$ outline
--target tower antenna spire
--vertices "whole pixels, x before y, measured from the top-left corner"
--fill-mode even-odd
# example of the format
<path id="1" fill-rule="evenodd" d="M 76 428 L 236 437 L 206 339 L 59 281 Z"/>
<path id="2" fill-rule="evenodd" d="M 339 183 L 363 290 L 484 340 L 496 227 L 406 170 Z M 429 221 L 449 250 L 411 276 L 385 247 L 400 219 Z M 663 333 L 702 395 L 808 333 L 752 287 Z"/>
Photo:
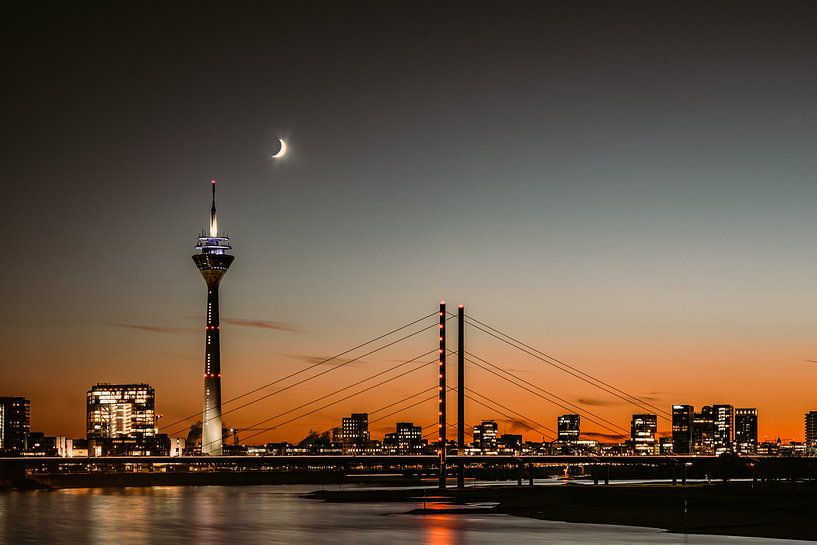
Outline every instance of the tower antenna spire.
<path id="1" fill-rule="evenodd" d="M 216 186 L 216 179 L 211 180 L 212 192 L 212 204 L 211 208 L 210 231 L 210 237 L 218 237 L 218 232 L 217 215 L 215 202 Z"/>

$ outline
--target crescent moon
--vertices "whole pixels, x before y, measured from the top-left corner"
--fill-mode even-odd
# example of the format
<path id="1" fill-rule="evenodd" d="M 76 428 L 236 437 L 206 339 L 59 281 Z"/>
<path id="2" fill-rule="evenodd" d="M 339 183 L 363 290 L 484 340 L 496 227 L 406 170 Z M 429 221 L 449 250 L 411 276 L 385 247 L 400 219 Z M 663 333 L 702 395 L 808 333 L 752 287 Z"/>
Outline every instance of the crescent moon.
<path id="1" fill-rule="evenodd" d="M 278 152 L 271 156 L 273 158 L 280 158 L 284 156 L 286 154 L 287 150 L 287 146 L 286 142 L 282 139 L 278 138 L 280 144 L 280 148 Z"/>

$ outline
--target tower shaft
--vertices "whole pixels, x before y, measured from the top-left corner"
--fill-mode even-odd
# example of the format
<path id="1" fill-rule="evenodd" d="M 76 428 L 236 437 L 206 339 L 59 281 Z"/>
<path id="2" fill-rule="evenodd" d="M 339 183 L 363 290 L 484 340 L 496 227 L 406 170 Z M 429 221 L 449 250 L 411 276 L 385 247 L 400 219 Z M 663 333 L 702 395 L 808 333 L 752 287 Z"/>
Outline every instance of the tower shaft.
<path id="1" fill-rule="evenodd" d="M 204 403 L 202 419 L 202 454 L 222 455 L 221 386 L 220 343 L 220 329 L 218 285 L 217 281 L 212 287 L 208 286 L 204 374 Z"/>

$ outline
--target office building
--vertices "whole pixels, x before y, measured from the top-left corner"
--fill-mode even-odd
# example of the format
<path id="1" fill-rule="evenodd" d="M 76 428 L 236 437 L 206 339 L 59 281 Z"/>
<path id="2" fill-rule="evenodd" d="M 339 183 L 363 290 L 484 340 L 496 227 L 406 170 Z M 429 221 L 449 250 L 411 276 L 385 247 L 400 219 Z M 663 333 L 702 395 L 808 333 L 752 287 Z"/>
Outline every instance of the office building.
<path id="1" fill-rule="evenodd" d="M 734 442 L 735 452 L 739 454 L 754 454 L 757 452 L 758 440 L 758 412 L 756 408 L 734 408 Z"/>
<path id="2" fill-rule="evenodd" d="M 499 454 L 508 455 L 519 455 L 522 453 L 523 439 L 521 434 L 502 434 L 497 440 L 497 449 Z"/>
<path id="3" fill-rule="evenodd" d="M 386 453 L 396 455 L 401 455 L 422 454 L 428 441 L 422 439 L 422 430 L 420 426 L 416 426 L 409 422 L 398 422 L 396 425 L 396 432 L 385 434 L 383 444 L 384 449 Z"/>
<path id="4" fill-rule="evenodd" d="M 817 447 L 817 411 L 811 411 L 805 414 L 805 441 L 807 446 L 812 447 Z"/>
<path id="5" fill-rule="evenodd" d="M 656 432 L 657 434 L 657 416 L 654 414 L 633 414 L 631 422 L 631 439 L 635 454 L 640 455 L 652 455 L 657 453 Z"/>
<path id="6" fill-rule="evenodd" d="M 147 384 L 113 384 L 99 383 L 86 393 L 86 437 L 90 443 L 89 450 L 101 454 L 157 453 L 155 441 L 158 433 L 155 415 L 155 389 Z"/>
<path id="7" fill-rule="evenodd" d="M 370 441 L 370 436 L 368 426 L 368 413 L 354 413 L 349 417 L 344 417 L 340 428 L 335 428 L 333 436 L 333 442 L 341 445 L 343 454 L 362 454 L 367 447 Z"/>
<path id="8" fill-rule="evenodd" d="M 209 233 L 201 232 L 196 248 L 200 253 L 193 255 L 192 258 L 202 275 L 207 287 L 207 302 L 205 332 L 204 393 L 202 425 L 201 453 L 207 455 L 221 455 L 223 438 L 221 400 L 220 330 L 219 301 L 218 293 L 220 282 L 234 260 L 234 256 L 226 254 L 231 248 L 227 235 L 219 234 L 215 201 L 216 181 L 211 180 L 212 198 Z"/>
<path id="9" fill-rule="evenodd" d="M 21 453 L 27 450 L 27 443 L 30 432 L 30 401 L 24 397 L 14 396 L 0 397 L 0 453 L 11 455 Z"/>
<path id="10" fill-rule="evenodd" d="M 734 435 L 734 409 L 732 405 L 724 404 L 717 404 L 712 406 L 714 423 L 714 433 L 713 437 L 714 449 L 714 455 L 720 455 L 734 451 L 733 445 Z"/>
<path id="11" fill-rule="evenodd" d="M 689 405 L 672 405 L 672 452 L 678 454 L 688 454 L 692 453 L 693 441 L 694 413 L 694 407 Z"/>
<path id="12" fill-rule="evenodd" d="M 557 433 L 558 442 L 564 445 L 574 445 L 579 441 L 580 435 L 580 414 L 567 414 L 565 415 L 560 415 L 557 419 Z"/>
<path id="13" fill-rule="evenodd" d="M 481 424 L 473 427 L 473 444 L 474 448 L 479 450 L 483 454 L 498 454 L 497 440 L 498 432 L 498 426 L 496 422 L 492 420 L 481 421 Z"/>
<path id="14" fill-rule="evenodd" d="M 714 453 L 714 414 L 712 406 L 703 406 L 700 413 L 694 413 L 693 428 L 693 454 L 709 455 Z"/>

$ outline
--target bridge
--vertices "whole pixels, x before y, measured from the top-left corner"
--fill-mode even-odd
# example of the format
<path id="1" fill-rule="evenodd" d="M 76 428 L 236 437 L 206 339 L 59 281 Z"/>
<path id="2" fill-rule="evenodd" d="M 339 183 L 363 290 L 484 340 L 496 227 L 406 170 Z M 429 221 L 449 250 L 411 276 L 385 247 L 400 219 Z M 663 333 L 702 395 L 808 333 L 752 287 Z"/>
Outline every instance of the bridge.
<path id="1" fill-rule="evenodd" d="M 779 457 L 745 456 L 720 458 L 713 456 L 677 455 L 606 456 L 590 455 L 465 455 L 466 399 L 553 441 L 558 434 L 555 430 L 528 417 L 522 407 L 513 407 L 466 386 L 466 376 L 478 369 L 496 380 L 501 380 L 564 411 L 580 415 L 582 419 L 614 435 L 628 437 L 631 431 L 601 415 L 552 392 L 513 371 L 465 348 L 466 330 L 517 350 L 539 363 L 593 387 L 635 408 L 671 422 L 670 412 L 588 373 L 484 322 L 466 315 L 464 306 L 460 305 L 456 314 L 448 312 L 443 301 L 438 311 L 416 319 L 299 370 L 226 400 L 221 415 L 234 413 L 311 381 L 339 371 L 350 364 L 421 335 L 437 329 L 435 348 L 318 397 L 266 418 L 243 429 L 254 431 L 244 441 L 322 411 L 425 369 L 430 385 L 415 393 L 369 412 L 369 423 L 395 418 L 410 408 L 434 401 L 434 421 L 421 429 L 428 430 L 423 437 L 437 440 L 440 446 L 436 455 L 370 455 L 202 456 L 160 457 L 152 456 L 56 458 L 36 457 L 0 458 L 0 479 L 19 479 L 22 474 L 74 471 L 93 472 L 138 467 L 146 471 L 259 471 L 291 468 L 295 470 L 367 468 L 392 469 L 419 468 L 436 471 L 440 488 L 447 486 L 450 465 L 456 466 L 457 486 L 463 487 L 466 467 L 484 466 L 517 468 L 521 484 L 523 472 L 532 480 L 536 467 L 585 467 L 595 482 L 609 480 L 610 468 L 628 466 L 658 468 L 675 481 L 685 482 L 688 473 L 733 477 L 774 478 L 787 472 L 814 479 L 817 458 L 785 458 L 788 469 L 783 469 Z M 163 431 L 169 435 L 188 429 L 191 421 L 202 418 L 201 411 L 166 425 Z M 450 391 L 457 394 L 457 422 L 449 424 L 447 395 Z M 448 386 L 448 357 L 457 357 L 457 387 Z M 456 351 L 448 348 L 448 328 L 453 319 L 457 324 Z M 447 432 L 453 426 L 456 430 L 456 449 L 448 447 Z"/>
<path id="2" fill-rule="evenodd" d="M 25 486 L 25 482 L 50 486 L 94 486 L 100 481 L 109 486 L 133 486 L 143 484 L 257 484 L 277 482 L 331 482 L 363 472 L 378 471 L 418 476 L 438 473 L 440 465 L 437 455 L 288 455 L 284 456 L 153 456 L 59 457 L 14 457 L 0 458 L 0 481 L 16 486 Z M 639 474 L 643 476 L 645 468 L 652 468 L 648 475 L 683 485 L 687 484 L 687 479 L 725 481 L 736 479 L 750 479 L 756 482 L 807 480 L 813 484 L 817 481 L 817 457 L 732 456 L 606 456 L 584 455 L 536 455 L 530 456 L 484 455 L 469 456 L 449 455 L 448 462 L 461 468 L 501 468 L 506 476 L 515 475 L 518 485 L 534 483 L 534 477 L 577 474 L 597 484 L 607 484 L 624 470 L 626 475 Z M 281 472 L 298 475 L 298 479 L 280 480 Z M 458 485 L 463 473 L 457 472 Z M 104 478 L 111 475 L 116 476 L 114 480 Z"/>

